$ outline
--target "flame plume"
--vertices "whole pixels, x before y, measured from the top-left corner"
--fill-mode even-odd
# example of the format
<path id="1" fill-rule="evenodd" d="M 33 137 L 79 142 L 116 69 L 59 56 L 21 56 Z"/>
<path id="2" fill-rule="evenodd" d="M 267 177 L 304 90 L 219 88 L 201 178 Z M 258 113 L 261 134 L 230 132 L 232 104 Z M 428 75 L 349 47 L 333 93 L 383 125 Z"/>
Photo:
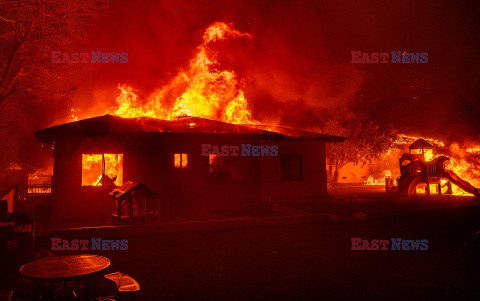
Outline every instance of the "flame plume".
<path id="1" fill-rule="evenodd" d="M 120 93 L 116 98 L 116 107 L 113 111 L 115 115 L 126 118 L 143 117 L 149 117 L 170 120 L 186 115 L 211 119 L 237 124 L 253 122 L 248 102 L 234 71 L 224 70 L 219 69 L 215 52 L 207 51 L 211 42 L 220 41 L 229 38 L 237 38 L 244 37 L 251 39 L 252 35 L 235 30 L 231 24 L 220 22 L 215 22 L 206 29 L 203 35 L 203 42 L 198 46 L 196 55 L 189 63 L 189 68 L 175 76 L 167 85 L 154 92 L 146 101 L 140 99 L 134 88 L 126 85 L 119 85 Z M 179 95 L 172 104 L 168 105 L 172 94 Z"/>

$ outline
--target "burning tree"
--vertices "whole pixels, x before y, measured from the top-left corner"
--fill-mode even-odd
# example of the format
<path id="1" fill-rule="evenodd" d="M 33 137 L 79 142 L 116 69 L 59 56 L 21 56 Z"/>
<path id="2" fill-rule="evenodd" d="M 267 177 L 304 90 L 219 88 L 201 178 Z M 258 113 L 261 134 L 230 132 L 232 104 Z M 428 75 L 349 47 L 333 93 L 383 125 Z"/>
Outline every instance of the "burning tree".
<path id="1" fill-rule="evenodd" d="M 64 93 L 72 90 L 72 88 L 56 91 L 50 89 L 48 84 L 59 76 L 59 71 L 66 70 L 68 66 L 59 64 L 52 64 L 52 51 L 69 51 L 74 43 L 83 40 L 98 18 L 100 9 L 106 6 L 103 0 L 70 1 L 48 0 L 5 0 L 0 2 L 0 64 L 1 68 L 0 75 L 0 104 L 16 93 L 25 93 L 31 96 L 42 96 L 53 93 Z"/>
<path id="2" fill-rule="evenodd" d="M 377 158 L 390 149 L 396 137 L 391 127 L 385 126 L 380 126 L 371 121 L 367 111 L 356 108 L 351 101 L 346 104 L 325 109 L 318 114 L 319 119 L 324 123 L 323 132 L 327 134 L 343 136 L 348 138 L 345 142 L 338 144 L 327 144 L 327 156 L 328 174 L 330 182 L 333 186 L 338 183 L 339 170 L 347 163 L 352 162 L 355 164 L 365 164 Z"/>

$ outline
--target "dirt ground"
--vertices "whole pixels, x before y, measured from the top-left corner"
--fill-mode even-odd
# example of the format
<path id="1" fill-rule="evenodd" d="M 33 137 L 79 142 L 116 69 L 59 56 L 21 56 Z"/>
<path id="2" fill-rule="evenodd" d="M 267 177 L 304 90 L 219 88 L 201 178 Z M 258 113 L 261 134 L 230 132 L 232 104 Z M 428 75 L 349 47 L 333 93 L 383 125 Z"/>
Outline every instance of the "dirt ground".
<path id="1" fill-rule="evenodd" d="M 103 239 L 128 239 L 128 250 L 92 251 L 87 252 L 108 257 L 113 262 L 109 272 L 120 271 L 130 275 L 139 281 L 141 290 L 138 300 L 245 300 L 354 299 L 358 300 L 373 299 L 437 299 L 474 300 L 480 298 L 480 267 L 477 262 L 480 252 L 468 253 L 464 250 L 465 240 L 473 233 L 480 230 L 480 211 L 472 198 L 420 198 L 407 201 L 379 194 L 374 188 L 354 192 L 359 195 L 354 204 L 342 199 L 334 199 L 323 203 L 316 200 L 296 204 L 297 210 L 312 212 L 340 212 L 344 214 L 364 210 L 386 210 L 401 208 L 414 212 L 416 208 L 430 208 L 422 211 L 399 216 L 387 215 L 361 221 L 321 223 L 310 223 L 202 231 L 193 231 L 144 235 L 140 233 L 127 237 L 119 230 L 117 234 Z M 352 238 L 361 238 L 366 240 L 399 238 L 416 240 L 428 239 L 428 250 L 393 251 L 352 251 Z M 46 255 L 51 246 L 50 237 L 58 237 L 58 233 L 53 232 L 37 238 L 36 250 Z M 20 283 L 15 272 L 10 272 L 8 282 L 20 292 L 25 288 L 25 284 Z M 62 232 L 62 239 L 91 239 L 75 233 Z M 107 285 L 104 280 L 99 280 L 99 294 L 107 294 Z M 337 196 L 345 195 L 353 190 L 345 188 L 334 191 Z M 79 251 L 52 251 L 53 255 L 75 254 Z M 446 207 L 441 210 L 430 209 L 439 207 Z"/>

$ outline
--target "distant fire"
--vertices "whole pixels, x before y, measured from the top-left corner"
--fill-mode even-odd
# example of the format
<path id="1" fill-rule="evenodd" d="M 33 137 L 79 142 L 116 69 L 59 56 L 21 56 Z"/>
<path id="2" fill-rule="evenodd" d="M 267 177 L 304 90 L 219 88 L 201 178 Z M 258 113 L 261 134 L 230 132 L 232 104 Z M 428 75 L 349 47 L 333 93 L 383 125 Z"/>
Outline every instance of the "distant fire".
<path id="1" fill-rule="evenodd" d="M 480 164 L 478 156 L 475 158 L 457 158 L 450 156 L 450 163 L 446 168 L 451 170 L 461 178 L 465 180 L 471 184 L 475 187 L 480 188 Z M 459 195 L 470 195 L 462 190 L 456 186 L 453 186 L 453 193 Z"/>
<path id="2" fill-rule="evenodd" d="M 400 157 L 405 150 L 401 150 L 402 146 L 408 145 L 421 138 L 433 144 L 436 148 L 435 152 L 429 149 L 425 150 L 425 161 L 432 161 L 436 156 L 444 155 L 450 158 L 450 161 L 445 168 L 452 171 L 458 176 L 471 184 L 475 187 L 480 188 L 480 146 L 476 145 L 469 145 L 462 146 L 456 142 L 449 145 L 441 141 L 428 138 L 399 135 L 394 144 L 394 148 L 388 150 L 383 156 L 395 156 Z M 375 179 L 371 174 L 364 184 L 367 185 L 385 185 L 384 177 Z M 460 189 L 457 185 L 452 185 L 452 190 L 454 195 L 472 195 Z M 437 185 L 430 185 L 430 190 L 433 194 L 437 193 Z M 425 193 L 425 186 L 416 188 L 418 193 Z M 385 171 L 387 177 L 391 173 L 390 169 Z M 441 190 L 444 194 L 447 189 L 444 185 Z M 441 185 L 445 184 L 447 180 L 442 180 Z M 397 166 L 394 168 L 400 168 Z"/>
<path id="3" fill-rule="evenodd" d="M 112 110 L 115 115 L 126 118 L 141 117 L 149 117 L 167 120 L 171 120 L 184 115 L 213 119 L 235 124 L 252 123 L 250 107 L 242 89 L 242 85 L 239 81 L 234 71 L 220 69 L 214 52 L 209 49 L 209 44 L 215 41 L 241 37 L 252 38 L 250 34 L 237 31 L 229 24 L 217 22 L 207 28 L 203 36 L 203 42 L 197 48 L 197 53 L 189 63 L 189 69 L 179 73 L 166 85 L 157 90 L 145 100 L 140 99 L 135 89 L 126 85 L 119 85 L 120 93 L 116 99 L 116 107 Z M 169 100 L 174 98 L 173 104 Z"/>
<path id="4" fill-rule="evenodd" d="M 402 134 L 399 134 L 397 140 L 395 141 L 395 145 L 410 144 L 417 140 L 421 138 L 425 140 L 430 143 L 439 147 L 445 147 L 445 146 L 444 142 L 430 138 L 420 137 L 411 136 Z"/>
<path id="5" fill-rule="evenodd" d="M 366 185 L 385 185 L 385 178 L 387 177 L 391 177 L 392 174 L 390 170 L 385 170 L 385 177 L 377 178 L 379 179 L 374 179 L 374 177 L 370 175 L 364 183 Z"/>
<path id="6" fill-rule="evenodd" d="M 196 53 L 188 63 L 188 67 L 169 80 L 167 84 L 159 88 L 145 99 L 140 98 L 138 91 L 134 87 L 121 84 L 117 85 L 120 91 L 116 98 L 114 106 L 106 112 L 125 118 L 148 117 L 166 120 L 172 120 L 184 116 L 191 116 L 212 119 L 234 124 L 251 124 L 257 122 L 253 119 L 249 103 L 245 96 L 243 81 L 237 77 L 235 71 L 222 69 L 217 59 L 217 52 L 213 51 L 212 43 L 229 39 L 236 39 L 241 38 L 252 39 L 253 35 L 235 30 L 232 24 L 220 22 L 215 22 L 206 29 L 202 37 L 202 42 L 196 49 Z M 424 152 L 425 160 L 430 161 L 439 155 L 444 154 L 450 158 L 450 164 L 448 168 L 461 178 L 469 182 L 476 187 L 480 187 L 480 145 L 468 147 L 452 144 L 447 146 L 445 142 L 433 139 L 422 138 L 436 146 L 437 151 L 428 150 Z M 109 176 L 117 185 L 122 183 L 122 171 L 118 171 L 121 158 L 116 161 L 109 157 L 118 155 L 104 154 L 104 172 L 102 172 L 101 155 L 84 155 L 82 181 L 82 185 L 100 185 L 102 173 Z M 378 170 L 372 171 L 370 175 L 361 175 L 364 185 L 385 185 L 385 177 L 392 179 L 398 176 L 397 170 L 400 166 L 392 166 L 393 162 L 384 169 L 385 176 L 379 174 Z M 383 158 L 401 157 L 402 152 L 401 148 L 420 138 L 406 135 L 399 135 L 397 140 L 393 147 L 383 154 Z M 180 154 L 175 154 L 174 161 L 174 166 L 183 168 L 187 166 L 187 158 Z M 71 109 L 71 117 L 73 121 L 78 120 L 79 110 Z M 453 194 L 463 195 L 468 194 L 454 185 Z M 438 188 L 433 185 L 430 190 L 434 192 Z M 96 170 L 91 172 L 85 172 L 89 170 Z"/>
<path id="7" fill-rule="evenodd" d="M 437 150 L 435 154 L 430 150 L 424 154 L 426 161 L 431 161 L 437 156 L 444 155 L 450 157 L 450 162 L 445 168 L 452 171 L 461 178 L 471 184 L 475 187 L 480 188 L 480 155 L 474 150 L 479 149 L 479 146 L 475 146 L 471 147 L 467 146 L 461 146 L 457 143 L 453 143 L 448 146 L 443 142 L 432 139 L 424 139 L 436 146 Z M 454 195 L 472 195 L 462 190 L 457 186 L 453 184 L 452 189 Z M 431 191 L 436 194 L 436 188 L 435 185 L 430 185 Z"/>
<path id="8" fill-rule="evenodd" d="M 30 194 L 50 194 L 52 193 L 52 189 L 51 184 L 52 176 L 47 174 L 41 174 L 46 172 L 44 171 L 46 170 L 38 170 L 33 174 L 29 174 L 28 177 L 27 193 Z"/>

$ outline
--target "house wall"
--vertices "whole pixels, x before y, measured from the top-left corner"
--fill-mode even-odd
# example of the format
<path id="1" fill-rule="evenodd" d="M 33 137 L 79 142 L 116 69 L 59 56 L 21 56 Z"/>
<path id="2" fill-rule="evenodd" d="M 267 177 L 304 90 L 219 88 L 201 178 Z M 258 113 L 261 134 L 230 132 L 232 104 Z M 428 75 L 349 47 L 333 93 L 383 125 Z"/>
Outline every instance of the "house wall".
<path id="1" fill-rule="evenodd" d="M 302 158 L 302 163 L 303 179 L 300 181 L 288 181 L 282 180 L 281 171 L 280 156 L 274 157 L 265 157 L 262 163 L 262 180 L 263 184 L 262 195 L 265 199 L 269 197 L 274 199 L 316 197 L 328 195 L 327 188 L 326 162 L 325 143 L 313 141 L 301 141 L 283 140 L 279 142 L 279 154 L 301 154 Z"/>
<path id="2" fill-rule="evenodd" d="M 110 198 L 103 187 L 82 186 L 82 154 L 123 153 L 123 176 L 124 182 L 129 180 L 143 183 L 161 194 L 162 217 L 167 220 L 234 216 L 251 208 L 251 202 L 261 195 L 261 164 L 260 157 L 244 157 L 230 158 L 237 161 L 242 177 L 242 181 L 216 181 L 211 179 L 208 169 L 208 156 L 201 156 L 201 144 L 207 143 L 217 145 L 231 144 L 236 145 L 243 143 L 260 144 L 259 139 L 237 135 L 193 134 L 167 134 L 137 133 L 133 135 L 115 136 L 81 139 L 68 139 L 57 141 L 55 147 L 54 180 L 56 199 L 54 206 L 54 216 L 57 222 L 106 218 L 110 215 Z M 188 153 L 188 168 L 174 168 L 173 163 L 173 153 Z"/>
<path id="3" fill-rule="evenodd" d="M 117 139 L 69 139 L 56 142 L 54 152 L 54 177 L 53 181 L 55 196 L 54 210 L 53 214 L 55 220 L 59 222 L 72 221 L 106 218 L 106 214 L 110 209 L 110 202 L 107 192 L 101 187 L 82 186 L 82 154 L 99 153 L 121 153 L 123 150 L 121 141 Z"/>
<path id="4" fill-rule="evenodd" d="M 161 193 L 162 197 L 163 217 L 167 219 L 184 218 L 200 218 L 234 216 L 247 211 L 252 201 L 260 195 L 261 187 L 260 168 L 260 157 L 234 157 L 228 158 L 239 162 L 243 181 L 216 181 L 212 179 L 208 168 L 209 156 L 201 156 L 201 144 L 224 145 L 238 145 L 242 143 L 259 144 L 257 140 L 236 135 L 186 134 L 172 134 L 159 137 L 150 137 L 146 139 L 138 138 L 134 143 L 129 145 L 124 156 L 124 168 L 125 178 L 144 183 Z M 188 153 L 188 164 L 186 168 L 174 168 L 173 163 L 173 157 L 174 153 Z"/>
<path id="5" fill-rule="evenodd" d="M 103 187 L 82 186 L 82 154 L 123 153 L 123 179 L 143 183 L 160 193 L 162 220 L 176 220 L 229 217 L 249 214 L 253 202 L 260 198 L 294 198 L 327 196 L 325 153 L 325 143 L 320 142 L 283 140 L 278 142 L 280 154 L 302 154 L 303 181 L 285 181 L 281 180 L 280 156 L 272 157 L 252 157 L 246 156 L 228 157 L 237 167 L 242 180 L 234 181 L 212 179 L 208 166 L 209 157 L 201 155 L 201 144 L 223 145 L 262 144 L 258 137 L 232 134 L 222 134 L 136 133 L 132 135 L 124 135 L 79 139 L 66 139 L 55 143 L 54 183 L 56 198 L 54 206 L 54 216 L 57 222 L 108 219 L 111 212 L 110 198 Z M 188 164 L 186 168 L 174 168 L 172 156 L 176 153 L 188 153 Z M 277 142 L 262 142 L 269 144 Z"/>

